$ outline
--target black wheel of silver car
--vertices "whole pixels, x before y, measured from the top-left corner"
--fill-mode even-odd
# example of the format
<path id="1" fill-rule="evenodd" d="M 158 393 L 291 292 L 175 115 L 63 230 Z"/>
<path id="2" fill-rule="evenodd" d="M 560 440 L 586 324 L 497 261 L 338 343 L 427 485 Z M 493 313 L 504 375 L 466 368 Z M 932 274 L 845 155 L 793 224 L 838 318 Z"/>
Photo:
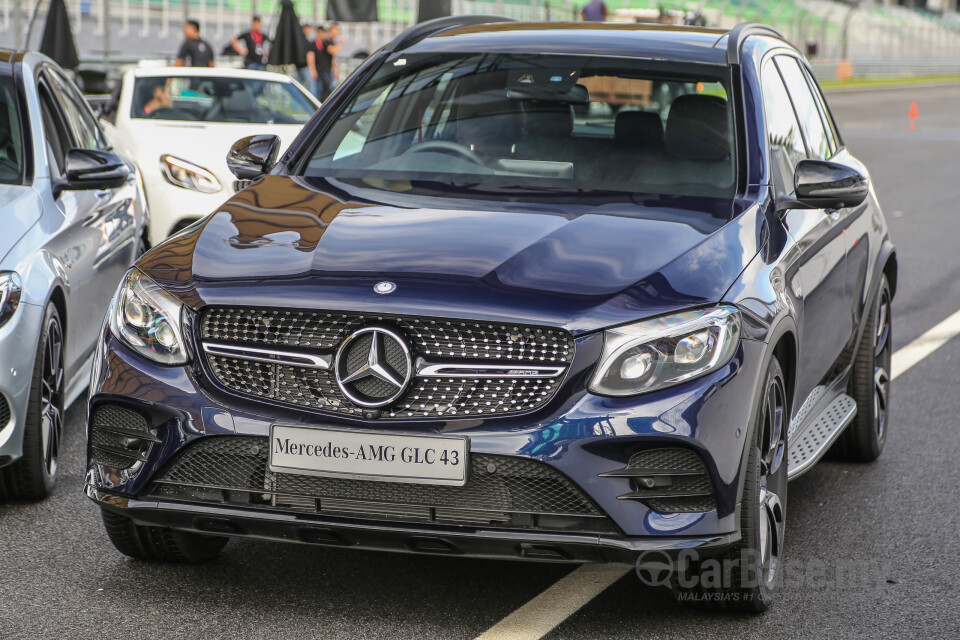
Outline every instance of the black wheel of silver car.
<path id="1" fill-rule="evenodd" d="M 882 274 L 880 284 L 854 361 L 849 388 L 850 394 L 857 403 L 857 414 L 833 447 L 833 456 L 845 460 L 867 462 L 877 459 L 883 449 L 888 429 L 892 351 L 891 293 L 886 276 Z"/>
<path id="2" fill-rule="evenodd" d="M 64 338 L 61 320 L 55 304 L 49 303 L 46 309 L 37 351 L 24 425 L 23 454 L 21 459 L 0 472 L 0 494 L 7 498 L 32 500 L 44 498 L 52 491 L 55 483 L 63 434 L 64 408 Z"/>
<path id="3" fill-rule="evenodd" d="M 753 441 L 748 444 L 747 459 L 741 503 L 740 542 L 728 553 L 719 557 L 699 560 L 677 584 L 692 585 L 687 588 L 674 586 L 677 599 L 703 604 L 715 608 L 747 612 L 763 612 L 770 606 L 781 575 L 787 499 L 787 438 L 789 414 L 784 376 L 778 360 L 773 357 L 767 368 Z"/>
<path id="4" fill-rule="evenodd" d="M 132 558 L 149 561 L 198 563 L 215 560 L 229 539 L 224 537 L 208 536 L 161 527 L 137 525 L 129 517 L 102 510 L 101 516 L 110 541 L 118 551 Z"/>

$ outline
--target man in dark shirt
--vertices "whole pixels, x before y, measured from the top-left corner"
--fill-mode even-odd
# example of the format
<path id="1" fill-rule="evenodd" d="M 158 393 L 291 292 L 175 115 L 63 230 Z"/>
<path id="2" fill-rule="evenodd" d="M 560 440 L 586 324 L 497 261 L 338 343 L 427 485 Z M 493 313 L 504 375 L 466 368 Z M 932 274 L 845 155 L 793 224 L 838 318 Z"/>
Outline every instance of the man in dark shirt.
<path id="1" fill-rule="evenodd" d="M 215 67 L 213 48 L 209 43 L 200 38 L 200 24 L 194 20 L 190 20 L 185 23 L 183 31 L 185 39 L 180 48 L 175 61 L 175 66 L 202 67 Z"/>
<path id="2" fill-rule="evenodd" d="M 323 102 L 333 89 L 332 62 L 333 58 L 329 49 L 330 40 L 326 28 L 318 25 L 316 31 L 315 38 L 309 50 L 313 55 L 315 73 L 315 96 Z"/>
<path id="3" fill-rule="evenodd" d="M 269 40 L 263 33 L 261 29 L 261 20 L 260 16 L 254 16 L 251 21 L 251 29 L 232 39 L 231 46 L 237 54 L 244 56 L 244 68 L 264 70 L 266 65 L 267 55 L 266 45 Z"/>
<path id="4" fill-rule="evenodd" d="M 313 26 L 304 22 L 301 26 L 303 36 L 305 41 L 304 52 L 304 58 L 297 63 L 297 80 L 305 87 L 309 89 L 312 95 L 316 93 L 313 87 L 313 79 L 315 74 L 314 49 L 314 30 Z"/>

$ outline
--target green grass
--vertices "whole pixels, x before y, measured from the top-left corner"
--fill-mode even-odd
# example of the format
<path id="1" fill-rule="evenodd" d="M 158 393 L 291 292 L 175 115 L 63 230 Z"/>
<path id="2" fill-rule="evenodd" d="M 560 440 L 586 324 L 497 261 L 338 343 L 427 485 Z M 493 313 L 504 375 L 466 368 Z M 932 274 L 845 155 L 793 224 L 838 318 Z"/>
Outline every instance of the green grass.
<path id="1" fill-rule="evenodd" d="M 925 84 L 956 83 L 960 82 L 960 74 L 952 74 L 948 75 L 929 75 L 898 77 L 866 78 L 855 78 L 846 81 L 830 80 L 821 80 L 820 84 L 825 89 L 845 88 L 878 87 L 888 86 L 892 87 Z"/>

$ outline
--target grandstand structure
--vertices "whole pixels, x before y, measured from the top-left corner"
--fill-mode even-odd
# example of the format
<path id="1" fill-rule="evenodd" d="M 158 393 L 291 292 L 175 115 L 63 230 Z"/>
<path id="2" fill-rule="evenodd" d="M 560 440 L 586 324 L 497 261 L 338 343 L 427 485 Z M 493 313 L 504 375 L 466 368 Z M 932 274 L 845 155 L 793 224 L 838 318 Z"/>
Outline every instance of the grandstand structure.
<path id="1" fill-rule="evenodd" d="M 652 21 L 680 23 L 697 18 L 712 26 L 730 27 L 745 20 L 772 24 L 810 57 L 821 73 L 867 75 L 960 73 L 960 15 L 953 0 L 867 0 L 606 0 L 614 21 Z M 148 58 L 171 59 L 181 39 L 181 26 L 186 16 L 201 21 L 202 35 L 221 51 L 232 36 L 245 29 L 251 15 L 262 14 L 267 31 L 279 12 L 279 0 L 66 0 L 81 57 L 85 62 L 116 63 Z M 345 38 L 345 59 L 369 53 L 417 21 L 419 0 L 378 0 L 379 21 L 370 23 L 345 23 L 340 26 Z M 565 21 L 579 19 L 579 9 L 586 0 L 451 0 L 452 13 L 500 14 L 522 20 Z M 0 0 L 0 40 L 8 46 L 38 46 L 49 0 Z M 325 21 L 326 0 L 293 0 L 298 14 L 304 21 L 316 23 Z"/>

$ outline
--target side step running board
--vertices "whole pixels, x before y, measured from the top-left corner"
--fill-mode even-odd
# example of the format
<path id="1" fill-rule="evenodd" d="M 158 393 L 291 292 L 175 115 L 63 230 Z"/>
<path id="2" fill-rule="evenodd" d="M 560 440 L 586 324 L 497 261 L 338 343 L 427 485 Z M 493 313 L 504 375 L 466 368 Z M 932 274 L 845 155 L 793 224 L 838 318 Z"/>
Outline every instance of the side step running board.
<path id="1" fill-rule="evenodd" d="M 793 479 L 808 471 L 824 454 L 855 416 L 857 411 L 856 402 L 848 395 L 842 394 L 835 399 L 814 419 L 799 427 L 789 434 L 788 469 L 788 478 Z"/>

